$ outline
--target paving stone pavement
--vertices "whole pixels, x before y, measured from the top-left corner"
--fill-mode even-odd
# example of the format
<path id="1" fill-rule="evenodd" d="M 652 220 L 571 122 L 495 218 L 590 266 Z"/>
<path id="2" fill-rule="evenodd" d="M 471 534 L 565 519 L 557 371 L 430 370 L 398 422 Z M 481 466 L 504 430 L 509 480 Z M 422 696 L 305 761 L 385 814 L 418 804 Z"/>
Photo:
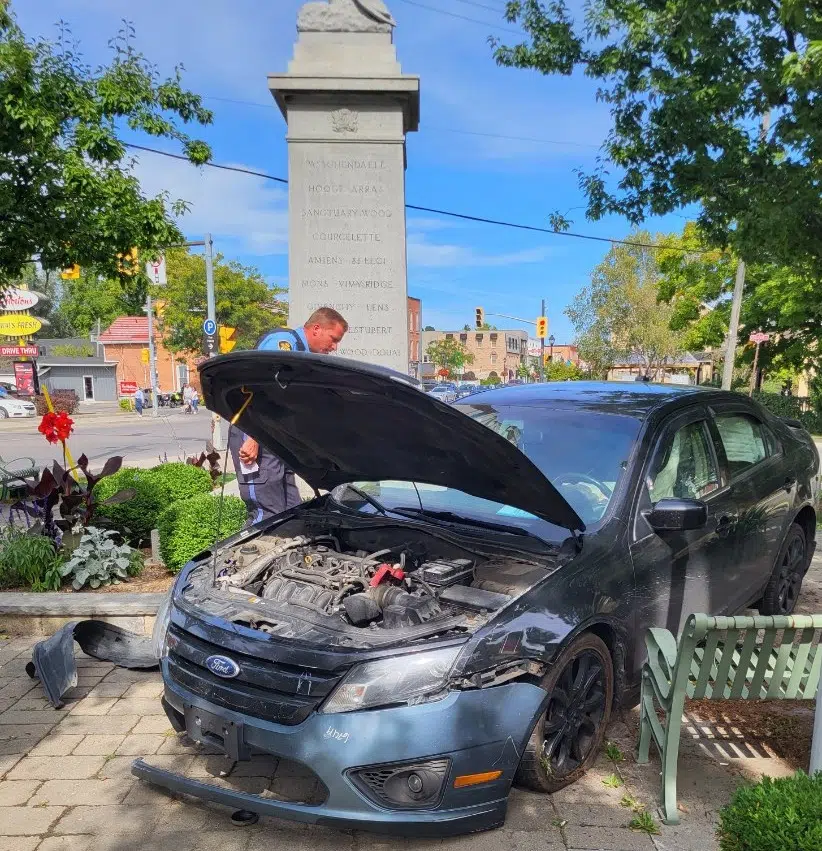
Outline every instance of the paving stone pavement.
<path id="1" fill-rule="evenodd" d="M 138 781 L 129 771 L 135 757 L 221 785 L 299 800 L 314 793 L 317 783 L 294 765 L 269 758 L 234 765 L 222 757 L 191 745 L 174 734 L 160 707 L 162 684 L 158 673 L 125 671 L 78 654 L 79 684 L 62 711 L 51 709 L 38 682 L 24 673 L 36 638 L 0 638 L 0 851 L 214 851 L 268 851 L 273 846 L 283 851 L 430 851 L 501 851 L 716 851 L 714 832 L 718 811 L 739 783 L 764 773 L 779 775 L 793 770 L 778 758 L 726 759 L 711 754 L 698 730 L 683 738 L 679 775 L 682 824 L 674 828 L 661 825 L 658 837 L 628 829 L 632 813 L 621 804 L 627 795 L 657 813 L 659 761 L 641 767 L 632 760 L 639 718 L 635 708 L 612 721 L 608 737 L 624 752 L 625 759 L 614 763 L 603 755 L 585 778 L 550 797 L 514 789 L 503 829 L 450 840 L 391 839 L 360 832 L 342 832 L 265 818 L 253 827 L 233 828 L 228 810 L 171 795 Z M 809 574 L 807 600 L 800 609 L 819 608 L 822 588 L 822 557 L 817 557 Z"/>

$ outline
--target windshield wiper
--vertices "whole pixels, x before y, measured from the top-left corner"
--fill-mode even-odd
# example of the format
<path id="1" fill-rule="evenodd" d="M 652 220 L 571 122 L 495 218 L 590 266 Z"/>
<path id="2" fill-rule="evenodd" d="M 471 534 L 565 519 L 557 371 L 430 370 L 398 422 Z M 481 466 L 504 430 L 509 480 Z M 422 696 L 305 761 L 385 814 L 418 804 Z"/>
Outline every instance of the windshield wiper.
<path id="1" fill-rule="evenodd" d="M 388 514 L 388 509 L 360 488 L 350 483 L 346 483 L 345 487 L 359 496 L 373 507 L 380 513 L 384 515 Z"/>
<path id="2" fill-rule="evenodd" d="M 428 509 L 406 507 L 400 506 L 389 509 L 392 513 L 412 517 L 422 516 L 450 523 L 472 526 L 513 535 L 536 537 L 526 530 L 521 528 L 465 517 L 450 511 L 440 511 Z"/>

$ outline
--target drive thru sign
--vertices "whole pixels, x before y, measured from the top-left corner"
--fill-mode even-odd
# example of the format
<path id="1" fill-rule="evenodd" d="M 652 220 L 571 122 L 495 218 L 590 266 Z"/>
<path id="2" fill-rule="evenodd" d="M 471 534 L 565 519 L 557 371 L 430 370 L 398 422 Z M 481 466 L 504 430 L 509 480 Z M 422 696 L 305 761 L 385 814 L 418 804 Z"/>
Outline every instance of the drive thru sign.
<path id="1" fill-rule="evenodd" d="M 157 285 L 167 285 L 166 266 L 165 256 L 161 255 L 158 259 L 153 260 L 146 263 L 146 274 L 152 284 Z"/>

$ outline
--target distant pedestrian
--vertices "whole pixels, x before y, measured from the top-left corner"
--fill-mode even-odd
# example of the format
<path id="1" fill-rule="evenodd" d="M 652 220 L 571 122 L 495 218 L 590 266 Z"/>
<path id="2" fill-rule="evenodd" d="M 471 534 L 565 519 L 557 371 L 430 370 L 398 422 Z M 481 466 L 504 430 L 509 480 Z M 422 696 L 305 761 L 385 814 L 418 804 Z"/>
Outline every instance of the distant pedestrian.
<path id="1" fill-rule="evenodd" d="M 190 388 L 191 392 L 191 397 L 190 397 L 193 414 L 198 414 L 199 398 L 199 393 L 195 387 L 191 386 Z"/>
<path id="2" fill-rule="evenodd" d="M 135 408 L 138 414 L 138 415 L 142 416 L 143 409 L 145 401 L 145 397 L 142 388 L 138 388 L 136 391 L 134 396 L 134 400 Z"/>
<path id="3" fill-rule="evenodd" d="M 192 387 L 187 382 L 183 387 L 183 398 L 184 408 L 183 413 L 187 414 L 192 412 Z"/>

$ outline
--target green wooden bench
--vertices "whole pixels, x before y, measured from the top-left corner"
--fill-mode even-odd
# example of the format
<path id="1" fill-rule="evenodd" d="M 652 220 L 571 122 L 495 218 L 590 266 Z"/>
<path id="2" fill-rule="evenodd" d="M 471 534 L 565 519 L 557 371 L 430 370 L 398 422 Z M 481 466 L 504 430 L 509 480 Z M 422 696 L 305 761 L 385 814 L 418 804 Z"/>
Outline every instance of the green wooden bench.
<path id="1" fill-rule="evenodd" d="M 39 470 L 33 458 L 18 458 L 6 463 L 0 456 L 0 501 L 5 500 L 10 495 L 15 483 L 23 484 L 25 478 L 38 476 Z"/>
<path id="2" fill-rule="evenodd" d="M 643 666 L 640 712 L 640 736 L 636 762 L 648 763 L 650 742 L 654 741 L 662 760 L 662 798 L 663 820 L 666 824 L 678 824 L 676 779 L 679 744 L 685 697 L 700 700 L 765 700 L 778 699 L 811 700 L 816 696 L 822 664 L 822 654 L 818 646 L 822 632 L 822 615 L 802 616 L 711 617 L 703 614 L 691 614 L 678 641 L 667 629 L 651 628 L 646 633 L 647 660 Z"/>

